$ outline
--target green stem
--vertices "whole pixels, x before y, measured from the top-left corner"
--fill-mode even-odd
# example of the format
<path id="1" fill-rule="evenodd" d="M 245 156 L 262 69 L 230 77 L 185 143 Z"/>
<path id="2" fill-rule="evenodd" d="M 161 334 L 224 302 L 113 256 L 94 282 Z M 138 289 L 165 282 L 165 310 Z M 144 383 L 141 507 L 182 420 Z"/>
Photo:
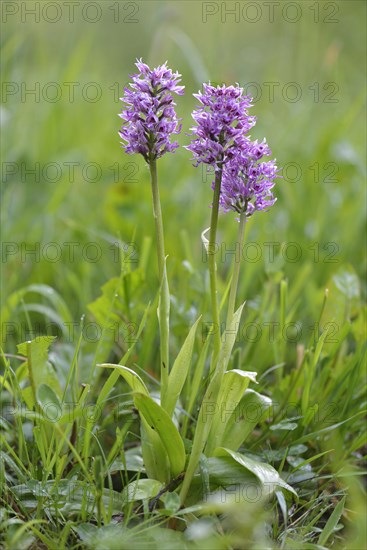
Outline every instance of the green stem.
<path id="1" fill-rule="evenodd" d="M 161 385 L 161 400 L 162 406 L 164 406 L 166 393 L 168 385 L 169 359 L 169 311 L 170 303 L 167 275 L 166 277 L 164 237 L 163 223 L 158 184 L 156 159 L 150 158 L 149 162 L 151 177 L 151 183 L 153 203 L 153 215 L 155 222 L 157 250 L 159 277 L 161 288 L 160 293 L 159 316 L 160 346 L 160 363 Z"/>
<path id="2" fill-rule="evenodd" d="M 243 246 L 245 230 L 246 220 L 246 213 L 241 211 L 239 224 L 237 241 L 239 248 L 239 255 L 234 254 L 234 263 L 231 284 L 228 306 L 226 323 L 226 327 L 228 328 L 232 319 L 235 309 L 235 303 L 237 292 L 239 276 L 240 268 L 240 263 L 241 253 Z"/>
<path id="3" fill-rule="evenodd" d="M 164 269 L 165 258 L 164 236 L 162 215 L 159 192 L 157 174 L 157 167 L 155 159 L 151 159 L 149 163 L 151 176 L 151 182 L 153 201 L 153 216 L 155 221 L 156 235 L 159 278 L 161 283 Z"/>
<path id="4" fill-rule="evenodd" d="M 216 239 L 218 220 L 219 204 L 222 176 L 222 166 L 220 163 L 215 175 L 214 192 L 212 206 L 210 229 L 208 249 L 208 259 L 210 279 L 210 287 L 212 311 L 212 319 L 214 326 L 213 336 L 214 340 L 214 347 L 212 361 L 211 371 L 215 368 L 215 364 L 221 347 L 221 338 L 220 321 L 217 294 L 217 270 L 215 258 L 216 254 Z"/>

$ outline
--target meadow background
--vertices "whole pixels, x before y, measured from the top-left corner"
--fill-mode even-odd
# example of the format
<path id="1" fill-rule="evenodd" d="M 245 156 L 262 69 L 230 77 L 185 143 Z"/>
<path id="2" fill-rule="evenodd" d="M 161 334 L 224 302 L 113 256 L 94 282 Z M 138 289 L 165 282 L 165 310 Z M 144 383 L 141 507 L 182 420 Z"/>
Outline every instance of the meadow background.
<path id="1" fill-rule="evenodd" d="M 156 300 L 157 278 L 149 173 L 142 158 L 127 156 L 118 144 L 120 98 L 138 57 L 155 66 L 167 60 L 170 67 L 181 72 L 186 91 L 176 107 L 184 123 L 179 145 L 187 145 L 191 111 L 197 103 L 192 96 L 204 81 L 229 84 L 237 82 L 256 98 L 251 113 L 259 118 L 250 136 L 261 140 L 265 135 L 283 173 L 276 186 L 277 203 L 269 213 L 259 213 L 249 222 L 245 240 L 255 245 L 246 249 L 239 285 L 240 300 L 247 299 L 241 335 L 233 361 L 264 376 L 262 389 L 281 403 L 305 346 L 329 323 L 333 337 L 326 341 L 324 363 L 312 391 L 314 402 L 336 423 L 357 414 L 365 402 L 363 352 L 366 253 L 365 248 L 365 73 L 366 3 L 354 0 L 329 2 L 231 2 L 163 1 L 105 2 L 72 2 L 74 13 L 62 2 L 2 2 L 2 197 L 2 344 L 6 353 L 17 354 L 16 345 L 30 338 L 28 333 L 57 335 L 50 356 L 64 381 L 79 338 L 81 315 L 85 315 L 79 362 L 80 383 L 90 381 L 95 361 L 119 360 L 129 346 L 148 302 Z M 182 147 L 173 155 L 167 155 L 158 164 L 172 300 L 172 356 L 176 354 L 189 327 L 209 303 L 207 265 L 199 234 L 210 224 L 211 176 L 192 166 L 189 152 Z M 361 417 L 332 432 L 332 440 L 307 441 L 320 452 L 334 450 L 319 466 L 333 476 L 351 461 L 358 471 L 362 458 Z M 147 325 L 130 361 L 154 377 L 157 373 L 157 321 L 153 307 Z M 219 236 L 221 251 L 218 266 L 222 296 L 226 286 L 237 228 L 233 214 L 220 217 Z M 103 332 L 107 316 L 104 299 L 111 299 L 111 282 L 124 273 L 124 289 L 107 313 L 123 327 L 117 339 Z M 274 430 L 273 451 L 285 447 L 292 432 Z M 355 510 L 362 510 L 362 485 L 350 480 Z M 279 281 L 287 281 L 286 316 L 281 318 Z M 268 375 L 269 368 L 285 363 L 283 382 Z M 274 322 L 289 326 L 285 339 Z M 320 317 L 326 287 L 330 295 Z M 301 382 L 294 391 L 296 401 L 302 393 Z M 111 445 L 114 437 L 111 430 L 104 444 Z"/>

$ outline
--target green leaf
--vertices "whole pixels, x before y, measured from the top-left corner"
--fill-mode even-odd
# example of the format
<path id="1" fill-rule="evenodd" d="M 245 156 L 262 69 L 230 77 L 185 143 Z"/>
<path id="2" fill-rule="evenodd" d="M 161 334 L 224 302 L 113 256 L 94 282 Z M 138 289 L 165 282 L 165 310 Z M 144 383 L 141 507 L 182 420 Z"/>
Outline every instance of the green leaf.
<path id="1" fill-rule="evenodd" d="M 12 387 L 9 382 L 8 382 L 4 376 L 0 375 L 0 385 L 4 388 L 12 395 L 14 395 L 15 392 L 14 392 Z"/>
<path id="2" fill-rule="evenodd" d="M 153 431 L 144 416 L 141 418 L 141 432 L 142 452 L 144 463 L 148 476 L 154 479 L 167 483 L 170 479 L 169 474 L 169 463 L 166 451 L 158 434 Z M 138 404 L 136 400 L 136 395 L 141 394 L 149 397 L 149 393 L 142 379 L 133 370 L 121 365 L 107 363 L 96 366 L 104 368 L 112 368 L 123 377 L 130 387 L 132 391 L 137 393 L 133 394 L 134 404 L 138 410 Z"/>
<path id="3" fill-rule="evenodd" d="M 133 392 L 139 392 L 144 394 L 149 395 L 148 389 L 147 388 L 140 376 L 131 369 L 125 366 L 117 364 L 107 363 L 97 365 L 97 367 L 104 368 L 112 368 L 116 370 L 124 379 L 128 384 Z"/>
<path id="4" fill-rule="evenodd" d="M 267 495 L 271 494 L 279 487 L 285 489 L 293 494 L 298 498 L 296 491 L 281 478 L 276 470 L 269 464 L 256 461 L 237 452 L 222 447 L 216 449 L 214 454 L 218 457 L 225 456 L 229 456 L 238 464 L 256 476 L 261 483 L 264 489 L 264 493 Z"/>
<path id="5" fill-rule="evenodd" d="M 32 394 L 28 394 L 29 396 L 28 402 L 26 401 L 28 407 L 31 408 L 34 406 L 36 398 L 36 393 L 38 388 L 42 383 L 47 384 L 60 398 L 62 393 L 59 381 L 57 374 L 48 359 L 48 351 L 51 344 L 56 338 L 52 336 L 40 336 L 33 340 L 20 344 L 17 347 L 19 353 L 27 357 L 26 365 L 31 388 L 32 388 Z"/>
<path id="6" fill-rule="evenodd" d="M 204 372 L 209 345 L 211 341 L 211 337 L 212 336 L 208 335 L 202 348 L 200 354 L 196 363 L 192 378 L 189 395 L 188 402 L 186 409 L 189 415 L 191 414 L 196 400 L 200 392 L 199 391 L 205 377 Z"/>
<path id="7" fill-rule="evenodd" d="M 222 445 L 222 439 L 228 422 L 233 414 L 250 382 L 256 382 L 256 373 L 244 371 L 237 369 L 233 369 L 224 374 L 218 397 L 216 403 L 211 428 L 208 439 L 205 454 L 211 456 L 215 448 Z"/>
<path id="8" fill-rule="evenodd" d="M 4 451 L 0 451 L 0 467 L 2 468 L 1 472 L 5 472 L 4 465 L 6 462 L 7 470 L 16 476 L 19 481 L 24 482 L 28 479 L 28 473 L 24 466 L 22 462 L 16 463 L 10 455 L 10 453 Z M 18 464 L 24 469 L 27 475 L 25 475 L 18 465 Z M 19 461 L 19 458 L 15 455 L 16 460 Z"/>
<path id="9" fill-rule="evenodd" d="M 287 527 L 288 515 L 288 511 L 287 502 L 285 498 L 283 493 L 280 491 L 275 491 L 275 493 L 278 503 L 280 510 L 281 510 L 285 527 Z"/>
<path id="10" fill-rule="evenodd" d="M 173 515 L 179 510 L 180 506 L 180 499 L 178 494 L 174 492 L 169 492 L 164 495 L 162 499 L 164 506 L 164 512 L 165 512 L 169 515 Z"/>
<path id="11" fill-rule="evenodd" d="M 228 330 L 225 331 L 222 336 L 222 340 L 224 340 L 221 347 L 218 359 L 218 363 L 216 369 L 217 373 L 224 373 L 228 365 L 232 352 L 232 350 L 236 340 L 241 318 L 242 313 L 245 303 L 243 303 L 237 310 L 234 314 L 230 323 Z"/>
<path id="12" fill-rule="evenodd" d="M 260 422 L 267 416 L 268 412 L 272 405 L 272 400 L 268 397 L 258 393 L 251 389 L 247 389 L 228 421 L 223 436 L 221 445 L 226 448 L 237 450 L 243 444 L 246 439 L 252 432 L 256 425 Z"/>
<path id="13" fill-rule="evenodd" d="M 225 487 L 238 484 L 244 484 L 255 483 L 261 485 L 258 479 L 253 472 L 244 468 L 230 457 L 225 455 L 221 456 L 210 457 L 207 462 L 211 490 L 216 486 L 223 486 Z"/>
<path id="14" fill-rule="evenodd" d="M 161 491 L 163 487 L 162 483 L 156 480 L 152 479 L 140 479 L 131 482 L 123 489 L 122 494 L 123 498 L 125 502 L 132 502 L 140 500 L 145 500 L 150 499 L 154 497 Z"/>
<path id="15" fill-rule="evenodd" d="M 192 327 L 176 359 L 169 375 L 168 384 L 168 388 L 165 405 L 165 409 L 170 416 L 173 414 L 176 404 L 185 382 L 190 368 L 195 338 L 197 327 L 201 317 L 199 318 Z"/>
<path id="16" fill-rule="evenodd" d="M 337 525 L 344 510 L 345 503 L 346 497 L 343 497 L 341 501 L 337 504 L 320 535 L 318 540 L 318 544 L 324 546 L 332 534 Z"/>
<path id="17" fill-rule="evenodd" d="M 93 550 L 101 549 L 106 550 L 125 550 L 133 548 L 140 550 L 160 549 L 163 550 L 186 550 L 192 547 L 184 537 L 183 533 L 169 529 L 150 525 L 146 528 L 138 530 L 136 526 L 129 528 L 122 524 L 118 524 L 111 523 L 98 528 L 96 525 L 88 524 L 83 523 L 72 527 L 83 542 L 83 548 L 87 548 Z"/>
<path id="18" fill-rule="evenodd" d="M 287 420 L 283 420 L 277 424 L 270 426 L 270 430 L 275 431 L 292 431 L 298 428 L 298 423 L 294 422 L 291 422 Z"/>
<path id="19" fill-rule="evenodd" d="M 34 394 L 33 390 L 31 386 L 26 386 L 25 388 L 21 389 L 21 394 L 22 398 L 27 406 L 29 410 L 32 410 L 35 404 Z"/>
<path id="20" fill-rule="evenodd" d="M 150 397 L 137 392 L 134 396 L 135 405 L 148 424 L 150 430 L 158 434 L 167 453 L 170 464 L 171 476 L 176 477 L 184 470 L 186 457 L 185 453 L 184 444 L 180 435 L 175 425 L 165 410 Z"/>
<path id="21" fill-rule="evenodd" d="M 170 472 L 170 464 L 168 455 L 160 437 L 151 427 L 151 426 L 147 421 L 144 416 L 141 416 L 141 445 L 143 461 L 148 477 L 159 481 L 166 484 L 171 480 Z"/>
<path id="22" fill-rule="evenodd" d="M 37 390 L 37 400 L 43 412 L 45 420 L 54 423 L 60 419 L 62 415 L 62 406 L 60 401 L 58 397 L 51 387 L 46 384 L 41 384 Z"/>

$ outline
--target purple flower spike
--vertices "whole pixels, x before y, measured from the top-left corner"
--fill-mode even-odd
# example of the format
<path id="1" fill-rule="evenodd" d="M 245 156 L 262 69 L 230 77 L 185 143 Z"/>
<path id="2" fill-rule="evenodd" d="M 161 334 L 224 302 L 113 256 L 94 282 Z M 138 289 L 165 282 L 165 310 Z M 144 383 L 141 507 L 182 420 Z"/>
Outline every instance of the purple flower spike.
<path id="1" fill-rule="evenodd" d="M 127 105 L 119 116 L 125 121 L 119 134 L 123 141 L 122 144 L 128 154 L 141 153 L 148 163 L 159 158 L 167 152 L 173 152 L 178 146 L 177 142 L 170 143 L 171 134 L 180 134 L 181 128 L 175 110 L 175 104 L 172 94 L 183 95 L 185 86 L 178 86 L 181 75 L 173 72 L 167 66 L 167 62 L 152 70 L 141 59 L 137 61 L 136 66 L 140 72 L 132 77 L 131 89 L 125 87 L 124 96 L 120 99 Z"/>
<path id="2" fill-rule="evenodd" d="M 271 152 L 265 140 L 259 144 L 258 141 L 252 142 L 248 138 L 243 141 L 233 158 L 224 166 L 223 173 L 220 200 L 220 205 L 225 213 L 232 210 L 238 213 L 245 213 L 248 218 L 256 211 L 266 210 L 275 203 L 276 199 L 271 190 L 275 184 L 274 180 L 279 176 L 277 167 L 274 160 L 263 162 L 259 162 L 263 155 L 270 156 Z"/>
<path id="3" fill-rule="evenodd" d="M 221 86 L 215 87 L 209 84 L 203 84 L 204 92 L 193 95 L 200 101 L 201 105 L 191 114 L 197 125 L 191 129 L 191 134 L 194 138 L 187 148 L 193 153 L 196 167 L 201 163 L 216 166 L 225 164 L 233 157 L 235 148 L 240 145 L 249 129 L 255 125 L 256 121 L 255 117 L 248 116 L 248 110 L 252 105 L 252 97 L 243 95 L 243 89 L 238 86 Z"/>

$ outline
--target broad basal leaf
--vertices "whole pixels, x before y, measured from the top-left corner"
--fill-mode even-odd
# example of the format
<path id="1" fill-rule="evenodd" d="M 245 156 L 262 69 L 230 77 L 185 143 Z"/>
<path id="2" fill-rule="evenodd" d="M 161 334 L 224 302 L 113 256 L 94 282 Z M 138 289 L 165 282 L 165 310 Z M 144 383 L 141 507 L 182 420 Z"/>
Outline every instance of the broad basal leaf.
<path id="1" fill-rule="evenodd" d="M 160 438 L 169 458 L 171 473 L 173 477 L 177 476 L 184 470 L 186 457 L 185 454 L 184 444 L 180 435 L 176 427 L 166 411 L 151 398 L 146 395 L 137 392 L 134 396 L 135 406 L 146 421 L 150 430 L 159 435 Z"/>
<path id="2" fill-rule="evenodd" d="M 153 431 L 144 416 L 141 419 L 141 434 L 142 452 L 144 463 L 148 476 L 156 480 L 164 482 L 168 482 L 170 478 L 169 473 L 169 462 L 167 454 L 160 437 L 157 433 Z M 136 399 L 136 395 L 144 395 L 149 396 L 149 393 L 142 379 L 133 370 L 121 365 L 106 363 L 97 366 L 104 368 L 112 368 L 123 377 L 130 387 L 131 391 L 139 393 L 133 395 L 135 408 L 139 408 Z"/>
<path id="3" fill-rule="evenodd" d="M 240 453 L 222 447 L 216 449 L 214 455 L 217 457 L 229 456 L 238 464 L 250 473 L 254 474 L 261 484 L 264 491 L 264 495 L 270 495 L 279 487 L 285 489 L 293 494 L 298 498 L 298 496 L 294 489 L 283 480 L 272 466 L 266 463 L 256 461 Z"/>
<path id="4" fill-rule="evenodd" d="M 233 369 L 224 374 L 213 416 L 212 424 L 205 452 L 206 456 L 211 456 L 215 448 L 222 445 L 222 439 L 228 422 L 232 416 L 250 382 L 256 382 L 256 372 L 243 371 L 238 369 Z"/>
<path id="5" fill-rule="evenodd" d="M 269 412 L 269 410 L 272 406 L 272 400 L 268 397 L 258 393 L 251 389 L 247 389 L 227 422 L 222 439 L 221 446 L 235 451 L 243 444 L 246 439 L 252 432 L 257 424 L 265 419 Z"/>
<path id="6" fill-rule="evenodd" d="M 190 368 L 196 332 L 197 327 L 200 320 L 200 317 L 192 327 L 176 359 L 169 375 L 168 384 L 168 389 L 166 399 L 165 409 L 170 416 L 173 414 L 176 404 L 185 382 Z"/>

